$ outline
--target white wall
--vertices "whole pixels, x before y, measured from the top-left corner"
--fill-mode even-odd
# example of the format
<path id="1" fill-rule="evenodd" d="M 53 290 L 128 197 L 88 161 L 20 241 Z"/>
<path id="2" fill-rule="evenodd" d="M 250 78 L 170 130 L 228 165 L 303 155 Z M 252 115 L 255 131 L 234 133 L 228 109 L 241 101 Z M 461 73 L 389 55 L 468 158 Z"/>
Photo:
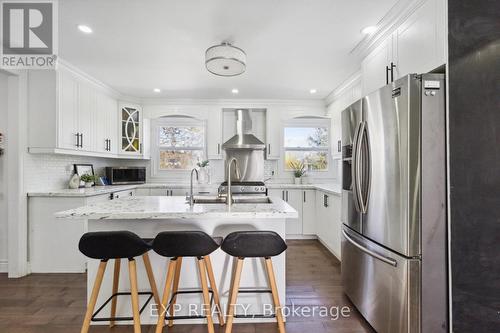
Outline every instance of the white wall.
<path id="1" fill-rule="evenodd" d="M 8 228 L 7 219 L 7 193 L 6 174 L 7 172 L 6 154 L 0 157 L 0 272 L 7 272 L 7 266 L 8 250 L 7 241 Z M 7 84 L 7 75 L 0 72 L 0 133 L 4 133 L 4 140 L 7 135 L 7 97 L 8 93 Z"/>

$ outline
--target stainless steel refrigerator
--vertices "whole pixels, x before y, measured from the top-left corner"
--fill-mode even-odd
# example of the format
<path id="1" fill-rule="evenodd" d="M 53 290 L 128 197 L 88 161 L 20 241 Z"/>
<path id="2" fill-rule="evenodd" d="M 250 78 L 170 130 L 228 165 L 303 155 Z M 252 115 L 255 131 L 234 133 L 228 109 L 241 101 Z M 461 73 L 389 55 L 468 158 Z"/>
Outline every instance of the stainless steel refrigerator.
<path id="1" fill-rule="evenodd" d="M 372 93 L 353 104 L 342 112 L 343 169 L 342 192 L 342 278 L 345 292 L 359 311 L 376 331 L 385 333 L 420 332 L 447 332 L 447 311 L 446 171 L 445 80 L 442 74 L 413 74 L 402 78 Z"/>

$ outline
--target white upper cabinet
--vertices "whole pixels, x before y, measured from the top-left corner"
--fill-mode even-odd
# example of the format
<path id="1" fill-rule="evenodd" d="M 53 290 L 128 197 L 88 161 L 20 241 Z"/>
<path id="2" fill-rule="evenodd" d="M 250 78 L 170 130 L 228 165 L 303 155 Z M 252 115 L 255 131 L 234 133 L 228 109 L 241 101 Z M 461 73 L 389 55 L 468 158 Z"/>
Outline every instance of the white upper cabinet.
<path id="1" fill-rule="evenodd" d="M 366 95 L 391 82 L 410 73 L 426 73 L 446 63 L 446 25 L 445 0 L 426 0 L 390 35 L 381 41 L 376 48 L 365 57 L 361 64 L 363 88 L 363 95 Z"/>
<path id="2" fill-rule="evenodd" d="M 119 126 L 120 130 L 119 142 L 120 146 L 119 153 L 124 155 L 141 156 L 143 152 L 143 144 L 142 140 L 143 136 L 142 119 L 142 108 L 139 106 L 134 104 L 121 102 L 120 105 L 119 115 L 120 119 Z"/>
<path id="3" fill-rule="evenodd" d="M 222 127 L 222 112 L 220 108 L 216 107 L 208 110 L 208 116 L 206 121 L 207 125 L 207 155 L 208 159 L 222 159 L 223 128 Z"/>
<path id="4" fill-rule="evenodd" d="M 267 109 L 266 116 L 266 155 L 267 159 L 276 160 L 280 158 L 280 152 L 282 144 L 281 139 L 282 138 L 281 131 L 282 124 L 281 111 L 278 107 L 271 107 Z"/>
<path id="5" fill-rule="evenodd" d="M 442 65 L 446 62 L 445 55 L 446 42 L 445 39 L 446 23 L 444 10 L 445 5 L 444 0 L 428 0 L 419 8 L 399 27 L 395 33 L 395 49 L 396 69 L 397 77 L 401 77 L 411 73 L 425 73 Z"/>
<path id="6" fill-rule="evenodd" d="M 29 152 L 34 153 L 55 153 L 109 157 L 116 157 L 120 143 L 118 135 L 118 108 L 116 99 L 109 94 L 107 90 L 88 79 L 63 67 L 56 71 L 50 70 L 30 71 L 28 76 L 29 138 Z"/>
<path id="7" fill-rule="evenodd" d="M 59 94 L 59 110 L 58 115 L 59 123 L 57 127 L 58 129 L 58 144 L 54 143 L 57 147 L 68 149 L 78 149 L 80 140 L 78 126 L 78 83 L 74 77 L 64 72 L 59 72 L 58 80 Z M 31 131 L 41 132 L 42 129 L 35 126 L 29 130 Z M 38 90 L 38 85 L 36 85 L 30 91 L 30 96 L 36 90 Z M 34 142 L 30 142 L 30 146 L 36 146 L 36 139 Z M 30 73 L 31 84 L 35 80 Z M 39 113 L 35 110 L 31 110 L 30 118 L 34 112 Z M 49 110 L 43 110 L 43 109 L 38 112 L 46 112 Z M 53 110 L 48 114 L 53 113 L 55 114 L 55 110 Z M 49 98 L 50 94 L 44 98 Z"/>
<path id="8" fill-rule="evenodd" d="M 374 91 L 390 82 L 390 70 L 387 69 L 391 64 L 393 56 L 392 49 L 393 49 L 392 44 L 393 43 L 392 36 L 389 36 L 374 50 L 362 61 L 361 68 L 362 68 L 363 96 Z"/>

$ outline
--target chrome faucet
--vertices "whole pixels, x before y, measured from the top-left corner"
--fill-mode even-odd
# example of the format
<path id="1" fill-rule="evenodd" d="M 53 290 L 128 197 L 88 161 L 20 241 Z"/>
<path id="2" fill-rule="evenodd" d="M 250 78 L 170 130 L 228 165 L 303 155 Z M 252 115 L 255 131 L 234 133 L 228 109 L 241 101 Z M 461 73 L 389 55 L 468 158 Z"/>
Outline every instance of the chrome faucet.
<path id="1" fill-rule="evenodd" d="M 193 173 L 197 174 L 196 175 L 196 180 L 200 179 L 199 178 L 198 172 L 196 168 L 193 168 L 191 172 L 190 179 L 190 188 L 189 205 L 192 207 L 194 204 L 193 186 Z"/>
<path id="2" fill-rule="evenodd" d="M 231 166 L 234 162 L 235 166 L 236 178 L 239 179 L 240 177 L 240 172 L 237 159 L 233 157 L 229 162 L 227 168 L 228 181 L 227 182 L 227 191 L 226 204 L 230 206 L 231 206 L 233 202 L 231 188 Z"/>

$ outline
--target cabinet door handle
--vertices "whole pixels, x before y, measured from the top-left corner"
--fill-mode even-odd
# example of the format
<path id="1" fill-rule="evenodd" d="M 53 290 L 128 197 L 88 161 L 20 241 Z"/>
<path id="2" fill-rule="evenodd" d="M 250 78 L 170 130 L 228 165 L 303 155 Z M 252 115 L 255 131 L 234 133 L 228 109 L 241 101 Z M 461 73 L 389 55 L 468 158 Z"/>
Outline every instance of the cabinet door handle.
<path id="1" fill-rule="evenodd" d="M 288 191 L 286 191 L 286 201 L 287 203 L 289 198 L 288 195 Z"/>
<path id="2" fill-rule="evenodd" d="M 328 199 L 328 195 L 324 195 L 324 207 L 328 207 L 329 206 Z"/>
<path id="3" fill-rule="evenodd" d="M 390 72 L 389 66 L 386 66 L 386 86 L 389 82 L 389 70 Z"/>
<path id="4" fill-rule="evenodd" d="M 286 191 L 282 190 L 282 200 L 285 201 L 285 192 Z"/>
<path id="5" fill-rule="evenodd" d="M 306 200 L 306 191 L 303 191 L 303 201 L 305 204 Z"/>
<path id="6" fill-rule="evenodd" d="M 337 149 L 338 147 L 338 152 L 341 152 L 342 151 L 342 147 L 341 140 L 338 140 L 338 145 Z"/>
<path id="7" fill-rule="evenodd" d="M 391 75 L 391 83 L 394 82 L 394 68 L 396 68 L 396 66 L 392 61 L 391 63 L 391 69 L 390 67 Z"/>
<path id="8" fill-rule="evenodd" d="M 83 148 L 83 133 L 80 133 L 80 148 Z"/>
<path id="9" fill-rule="evenodd" d="M 79 133 L 77 133 L 75 134 L 76 138 L 76 147 L 79 148 Z"/>
<path id="10" fill-rule="evenodd" d="M 272 154 L 271 153 L 271 146 L 272 145 L 268 144 L 268 155 Z"/>
<path id="11" fill-rule="evenodd" d="M 219 142 L 217 145 L 217 154 L 220 154 L 220 147 L 221 147 Z"/>
<path id="12" fill-rule="evenodd" d="M 109 151 L 111 151 L 111 139 L 108 139 L 108 143 L 109 147 L 108 145 Z"/>

